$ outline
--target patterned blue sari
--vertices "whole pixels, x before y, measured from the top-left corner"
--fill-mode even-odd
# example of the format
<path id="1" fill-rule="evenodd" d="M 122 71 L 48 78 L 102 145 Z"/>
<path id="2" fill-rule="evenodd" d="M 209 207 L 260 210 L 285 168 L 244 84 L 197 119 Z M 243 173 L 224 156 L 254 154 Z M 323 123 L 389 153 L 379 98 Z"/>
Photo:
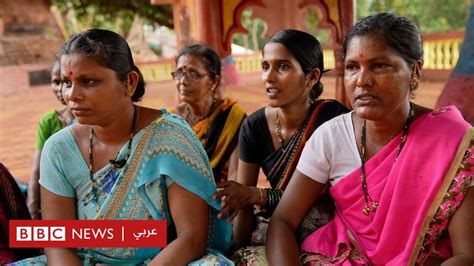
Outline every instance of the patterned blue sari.
<path id="1" fill-rule="evenodd" d="M 227 252 L 231 244 L 231 224 L 215 216 L 221 208 L 219 202 L 211 199 L 216 190 L 214 179 L 206 153 L 202 145 L 184 120 L 175 115 L 169 114 L 166 110 L 162 110 L 162 116 L 156 121 L 138 132 L 134 137 L 131 155 L 125 167 L 117 170 L 110 164 L 94 173 L 94 179 L 99 183 L 98 202 L 100 208 L 97 213 L 95 202 L 91 200 L 91 186 L 88 167 L 69 128 L 65 128 L 49 139 L 45 145 L 41 162 L 41 174 L 40 184 L 48 190 L 59 195 L 76 198 L 77 214 L 79 220 L 101 219 L 110 220 L 166 220 L 169 232 L 175 230 L 168 204 L 167 189 L 174 182 L 207 202 L 209 206 L 209 219 L 208 250 L 207 255 L 193 264 L 198 265 L 208 265 L 216 262 L 220 265 L 234 265 L 220 253 Z M 160 248 L 81 248 L 76 251 L 86 265 L 94 263 L 144 265 L 155 257 L 161 250 Z M 21 261 L 22 265 L 30 265 L 35 262 L 45 263 L 44 257 Z M 119 153 L 117 159 L 126 158 L 127 146 L 126 144 Z M 168 243 L 173 240 L 168 237 Z"/>

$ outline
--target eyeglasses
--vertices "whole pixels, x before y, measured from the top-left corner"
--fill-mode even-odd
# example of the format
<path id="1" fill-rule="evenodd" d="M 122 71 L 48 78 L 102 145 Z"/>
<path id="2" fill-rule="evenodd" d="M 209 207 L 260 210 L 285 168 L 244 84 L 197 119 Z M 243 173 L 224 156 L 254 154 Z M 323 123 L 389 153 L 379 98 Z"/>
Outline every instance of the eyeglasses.
<path id="1" fill-rule="evenodd" d="M 174 80 L 179 80 L 186 76 L 186 78 L 190 81 L 195 81 L 207 75 L 208 74 L 201 74 L 196 71 L 192 70 L 185 71 L 179 70 L 176 71 L 171 73 L 172 76 Z"/>

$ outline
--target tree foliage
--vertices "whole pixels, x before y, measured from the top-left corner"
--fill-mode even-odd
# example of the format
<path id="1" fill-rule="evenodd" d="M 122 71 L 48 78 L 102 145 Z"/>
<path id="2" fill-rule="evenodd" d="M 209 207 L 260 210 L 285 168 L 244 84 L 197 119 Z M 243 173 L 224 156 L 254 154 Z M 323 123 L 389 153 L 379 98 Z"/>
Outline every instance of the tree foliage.
<path id="1" fill-rule="evenodd" d="M 147 24 L 158 24 L 173 28 L 173 14 L 171 5 L 151 5 L 150 0 L 52 0 L 52 4 L 59 9 L 59 11 L 69 17 L 73 24 L 68 26 L 68 31 L 72 33 L 78 30 L 83 30 L 83 28 L 98 27 L 113 30 L 125 35 L 129 31 L 135 14 L 139 15 Z M 80 29 L 74 29 L 75 25 Z"/>
<path id="2" fill-rule="evenodd" d="M 65 24 L 70 34 L 87 28 L 96 27 L 114 30 L 126 36 L 131 26 L 134 15 L 139 15 L 145 24 L 154 25 L 158 24 L 173 28 L 173 14 L 171 5 L 151 5 L 149 0 L 52 0 L 52 4 L 58 8 L 64 16 L 68 17 L 67 21 L 73 22 Z M 422 33 L 443 32 L 462 30 L 465 24 L 470 6 L 473 0 L 356 0 L 356 18 L 364 17 L 379 12 L 394 12 L 408 17 L 414 20 L 419 26 Z M 233 37 L 234 42 L 254 50 L 261 49 L 264 42 L 263 32 L 266 26 L 264 21 L 257 19 L 251 19 L 251 9 L 245 9 L 241 17 L 243 25 L 250 32 L 248 36 L 237 35 Z M 309 9 L 308 21 L 305 22 L 310 33 L 318 37 L 324 45 L 328 39 L 329 31 L 319 28 L 319 21 L 318 12 Z"/>
<path id="3" fill-rule="evenodd" d="M 419 27 L 422 33 L 445 32 L 463 30 L 465 25 L 472 0 L 357 0 L 356 8 L 357 10 L 357 18 L 368 16 L 368 15 L 380 12 L 394 12 L 413 19 Z"/>

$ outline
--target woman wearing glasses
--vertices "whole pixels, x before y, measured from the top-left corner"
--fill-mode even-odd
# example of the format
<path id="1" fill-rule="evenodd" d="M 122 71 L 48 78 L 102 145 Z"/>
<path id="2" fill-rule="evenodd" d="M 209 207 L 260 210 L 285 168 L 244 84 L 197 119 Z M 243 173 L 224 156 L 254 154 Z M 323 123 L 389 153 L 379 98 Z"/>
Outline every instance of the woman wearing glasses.
<path id="1" fill-rule="evenodd" d="M 176 59 L 176 71 L 171 73 L 176 83 L 180 102 L 170 111 L 176 113 L 185 119 L 193 129 L 207 152 L 216 182 L 221 182 L 229 180 L 236 180 L 238 157 L 238 138 L 241 125 L 246 115 L 242 108 L 235 100 L 220 96 L 216 90 L 220 87 L 221 73 L 221 64 L 219 56 L 211 49 L 205 45 L 197 44 L 182 48 Z"/>

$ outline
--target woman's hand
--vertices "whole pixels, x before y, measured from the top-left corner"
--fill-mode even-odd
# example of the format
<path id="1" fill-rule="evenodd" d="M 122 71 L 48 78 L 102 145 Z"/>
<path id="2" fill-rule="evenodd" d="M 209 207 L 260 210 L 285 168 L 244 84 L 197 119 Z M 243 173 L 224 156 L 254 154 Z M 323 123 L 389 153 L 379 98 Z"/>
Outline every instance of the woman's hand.
<path id="1" fill-rule="evenodd" d="M 39 184 L 37 183 L 29 182 L 28 184 L 28 188 L 26 202 L 30 215 L 33 220 L 36 220 L 41 219 L 40 208 L 40 199 Z"/>
<path id="2" fill-rule="evenodd" d="M 254 187 L 246 186 L 234 181 L 225 181 L 217 184 L 217 188 L 223 188 L 213 195 L 213 199 L 221 198 L 221 202 L 222 210 L 218 214 L 217 218 L 225 217 L 225 214 L 229 216 L 225 219 L 228 221 L 232 221 L 237 215 L 240 209 L 248 206 L 252 206 L 256 204 L 260 205 L 262 202 L 262 197 L 258 188 Z"/>
<path id="3" fill-rule="evenodd" d="M 40 161 L 42 150 L 35 150 L 33 157 L 32 172 L 28 183 L 26 203 L 31 217 L 34 220 L 41 219 L 40 208 L 40 187 L 39 183 L 40 167 Z"/>

